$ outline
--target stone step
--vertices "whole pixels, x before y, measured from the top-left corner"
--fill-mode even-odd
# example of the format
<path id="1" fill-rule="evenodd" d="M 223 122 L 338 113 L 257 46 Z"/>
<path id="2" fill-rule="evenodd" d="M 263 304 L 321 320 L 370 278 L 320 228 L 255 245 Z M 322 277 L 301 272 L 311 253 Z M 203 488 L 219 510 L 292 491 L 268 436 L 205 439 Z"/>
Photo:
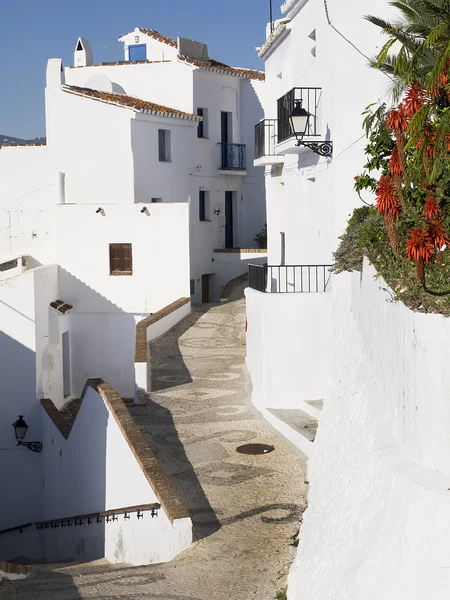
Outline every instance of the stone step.
<path id="1" fill-rule="evenodd" d="M 313 448 L 313 443 L 315 439 L 318 425 L 318 420 L 314 417 L 300 409 L 266 409 L 266 417 L 276 428 L 281 433 L 308 457 L 311 455 Z"/>
<path id="2" fill-rule="evenodd" d="M 303 401 L 299 407 L 311 416 L 320 421 L 321 414 L 323 407 L 323 400 L 306 400 L 308 401 Z"/>

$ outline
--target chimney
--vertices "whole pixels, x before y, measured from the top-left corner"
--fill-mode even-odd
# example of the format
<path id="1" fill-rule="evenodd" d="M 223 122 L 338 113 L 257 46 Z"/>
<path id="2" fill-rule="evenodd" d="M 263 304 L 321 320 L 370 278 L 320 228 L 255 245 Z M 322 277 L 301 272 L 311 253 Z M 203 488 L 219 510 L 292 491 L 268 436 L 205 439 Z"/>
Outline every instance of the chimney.
<path id="1" fill-rule="evenodd" d="M 93 66 L 93 54 L 91 46 L 88 40 L 84 38 L 79 37 L 77 41 L 75 50 L 74 55 L 74 66 L 78 67 Z"/>

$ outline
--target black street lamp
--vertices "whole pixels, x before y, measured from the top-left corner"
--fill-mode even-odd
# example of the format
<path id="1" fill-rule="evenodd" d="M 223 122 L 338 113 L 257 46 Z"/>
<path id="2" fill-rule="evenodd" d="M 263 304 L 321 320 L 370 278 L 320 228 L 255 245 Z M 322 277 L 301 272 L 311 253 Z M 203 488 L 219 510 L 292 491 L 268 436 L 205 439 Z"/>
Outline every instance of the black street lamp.
<path id="1" fill-rule="evenodd" d="M 305 136 L 309 126 L 310 118 L 313 116 L 304 109 L 302 105 L 302 100 L 295 100 L 295 104 L 290 116 L 290 121 L 292 130 L 297 140 L 297 146 L 303 146 L 312 150 L 313 152 L 322 156 L 329 157 L 332 155 L 332 150 L 333 146 L 332 142 L 307 142 L 303 141 L 304 136 Z"/>
<path id="2" fill-rule="evenodd" d="M 17 442 L 17 446 L 25 446 L 30 450 L 34 452 L 42 452 L 42 442 L 25 442 L 23 441 L 29 428 L 23 417 L 23 415 L 19 415 L 19 417 L 13 424 L 15 431 L 15 435 Z"/>

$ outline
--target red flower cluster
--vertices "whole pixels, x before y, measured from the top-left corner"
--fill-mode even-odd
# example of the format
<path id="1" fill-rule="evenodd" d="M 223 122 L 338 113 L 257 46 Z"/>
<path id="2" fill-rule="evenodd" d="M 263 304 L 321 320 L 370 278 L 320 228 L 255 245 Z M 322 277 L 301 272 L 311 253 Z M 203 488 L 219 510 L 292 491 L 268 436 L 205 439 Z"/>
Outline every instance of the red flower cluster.
<path id="1" fill-rule="evenodd" d="M 406 255 L 409 260 L 421 261 L 428 263 L 433 255 L 435 247 L 430 238 L 428 231 L 420 227 L 416 227 L 409 232 L 406 248 Z"/>
<path id="2" fill-rule="evenodd" d="M 441 212 L 440 207 L 435 197 L 427 194 L 423 212 L 424 216 L 427 220 L 431 220 L 439 217 Z"/>
<path id="3" fill-rule="evenodd" d="M 398 175 L 402 175 L 403 172 L 401 164 L 400 159 L 399 153 L 397 147 L 394 147 L 390 160 L 389 165 L 389 170 L 391 175 L 393 176 Z"/>
<path id="4" fill-rule="evenodd" d="M 377 186 L 376 195 L 377 207 L 379 214 L 384 215 L 390 214 L 397 218 L 399 217 L 400 209 L 397 198 L 393 178 L 389 176 L 382 176 Z"/>

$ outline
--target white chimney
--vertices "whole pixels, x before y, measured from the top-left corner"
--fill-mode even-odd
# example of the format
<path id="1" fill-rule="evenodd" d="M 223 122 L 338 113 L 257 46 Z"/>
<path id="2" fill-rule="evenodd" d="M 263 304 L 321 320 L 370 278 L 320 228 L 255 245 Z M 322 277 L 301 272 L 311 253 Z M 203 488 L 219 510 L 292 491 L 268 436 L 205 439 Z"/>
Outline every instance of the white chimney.
<path id="1" fill-rule="evenodd" d="M 74 66 L 76 67 L 93 66 L 93 54 L 91 46 L 88 40 L 79 36 L 76 46 L 74 54 Z"/>

